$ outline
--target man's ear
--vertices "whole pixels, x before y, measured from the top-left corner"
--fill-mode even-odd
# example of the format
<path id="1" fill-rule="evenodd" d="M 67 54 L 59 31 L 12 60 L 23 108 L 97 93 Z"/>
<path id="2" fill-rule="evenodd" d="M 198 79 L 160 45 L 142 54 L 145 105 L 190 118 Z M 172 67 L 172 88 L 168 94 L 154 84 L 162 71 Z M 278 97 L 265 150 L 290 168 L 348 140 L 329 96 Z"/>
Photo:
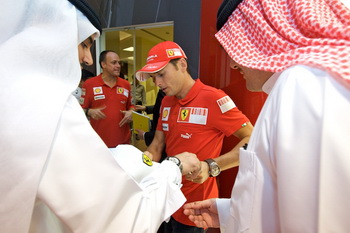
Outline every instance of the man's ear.
<path id="1" fill-rule="evenodd" d="M 187 65 L 188 67 L 187 60 L 185 58 L 181 58 L 178 63 L 181 70 L 181 71 L 185 71 L 183 72 L 187 71 Z"/>
<path id="2" fill-rule="evenodd" d="M 101 68 L 104 69 L 106 65 L 106 64 L 103 60 L 101 63 Z"/>

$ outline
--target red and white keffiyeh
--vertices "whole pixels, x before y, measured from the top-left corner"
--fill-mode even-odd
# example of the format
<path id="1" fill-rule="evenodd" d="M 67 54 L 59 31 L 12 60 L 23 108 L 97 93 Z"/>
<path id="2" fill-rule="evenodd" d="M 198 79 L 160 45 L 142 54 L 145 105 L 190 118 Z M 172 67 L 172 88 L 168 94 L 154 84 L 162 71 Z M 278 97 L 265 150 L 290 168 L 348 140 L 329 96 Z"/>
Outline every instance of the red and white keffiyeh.
<path id="1" fill-rule="evenodd" d="M 233 60 L 243 66 L 255 69 L 276 72 L 281 71 L 293 65 L 302 64 L 308 65 L 328 71 L 350 90 L 350 10 L 343 5 L 339 0 L 245 0 L 238 5 L 223 27 L 217 32 L 215 36 L 226 51 Z"/>

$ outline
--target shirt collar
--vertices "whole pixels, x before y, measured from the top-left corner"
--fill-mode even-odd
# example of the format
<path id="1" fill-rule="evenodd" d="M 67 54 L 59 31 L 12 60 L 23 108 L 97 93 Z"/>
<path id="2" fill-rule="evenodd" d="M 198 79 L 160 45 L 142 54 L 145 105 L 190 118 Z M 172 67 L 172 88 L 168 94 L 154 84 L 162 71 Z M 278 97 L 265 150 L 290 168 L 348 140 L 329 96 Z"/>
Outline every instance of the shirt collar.
<path id="1" fill-rule="evenodd" d="M 178 99 L 174 96 L 175 99 L 182 105 L 186 104 L 196 97 L 204 85 L 199 79 L 195 79 L 195 83 L 194 84 L 191 88 L 190 90 L 185 97 L 186 98 L 180 99 Z"/>
<path id="2" fill-rule="evenodd" d="M 97 76 L 99 77 L 98 80 L 99 85 L 101 85 L 104 86 L 102 85 L 108 86 L 104 81 L 102 77 L 102 73 L 101 73 Z M 119 79 L 123 79 L 119 77 L 116 77 L 116 84 L 112 87 L 120 86 L 120 84 Z"/>

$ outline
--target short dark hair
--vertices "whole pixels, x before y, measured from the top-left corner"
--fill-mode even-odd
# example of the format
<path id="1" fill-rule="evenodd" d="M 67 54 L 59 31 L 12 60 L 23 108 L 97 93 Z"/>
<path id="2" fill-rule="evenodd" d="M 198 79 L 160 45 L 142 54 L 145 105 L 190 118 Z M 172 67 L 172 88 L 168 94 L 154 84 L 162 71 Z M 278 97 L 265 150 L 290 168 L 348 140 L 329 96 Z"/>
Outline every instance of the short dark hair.
<path id="1" fill-rule="evenodd" d="M 102 67 L 102 62 L 105 62 L 106 57 L 107 53 L 112 52 L 116 54 L 117 54 L 115 51 L 111 50 L 104 50 L 106 51 L 102 51 L 99 56 L 99 62 L 101 69 Z"/>
<path id="2" fill-rule="evenodd" d="M 174 65 L 176 69 L 178 69 L 177 64 L 177 62 L 182 58 L 175 58 L 177 59 L 173 59 L 168 62 Z M 189 74 L 190 74 L 189 66 L 186 58 L 183 58 L 186 60 L 187 64 L 187 69 L 186 69 Z"/>

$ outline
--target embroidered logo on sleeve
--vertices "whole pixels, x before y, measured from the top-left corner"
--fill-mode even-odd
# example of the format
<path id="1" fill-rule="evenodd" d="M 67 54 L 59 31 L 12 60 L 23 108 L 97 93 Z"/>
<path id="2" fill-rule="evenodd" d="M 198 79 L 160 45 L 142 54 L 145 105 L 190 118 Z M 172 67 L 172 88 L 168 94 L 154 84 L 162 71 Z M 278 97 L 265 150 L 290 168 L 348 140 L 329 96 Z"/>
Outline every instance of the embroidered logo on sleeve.
<path id="1" fill-rule="evenodd" d="M 163 108 L 162 117 L 163 122 L 164 121 L 168 121 L 169 117 L 170 111 L 171 108 L 169 107 L 165 107 Z"/>
<path id="2" fill-rule="evenodd" d="M 207 121 L 208 114 L 208 110 L 207 108 L 191 107 L 181 107 L 179 111 L 177 122 L 188 123 L 197 124 L 206 125 Z"/>
<path id="3" fill-rule="evenodd" d="M 85 96 L 86 94 L 86 89 L 84 88 L 82 88 L 82 94 L 80 95 Z"/>
<path id="4" fill-rule="evenodd" d="M 142 153 L 142 155 L 143 163 L 144 163 L 149 166 L 153 166 L 152 160 L 144 153 Z"/>
<path id="5" fill-rule="evenodd" d="M 217 100 L 218 105 L 222 113 L 224 113 L 234 108 L 235 107 L 237 106 L 235 104 L 229 96 L 225 96 L 225 97 L 220 98 L 222 99 Z"/>
<path id="6" fill-rule="evenodd" d="M 95 95 L 103 94 L 103 92 L 102 87 L 93 87 L 94 96 Z"/>
<path id="7" fill-rule="evenodd" d="M 117 90 L 117 94 L 121 94 L 127 97 L 129 96 L 129 91 L 127 89 L 120 87 L 118 87 Z"/>

